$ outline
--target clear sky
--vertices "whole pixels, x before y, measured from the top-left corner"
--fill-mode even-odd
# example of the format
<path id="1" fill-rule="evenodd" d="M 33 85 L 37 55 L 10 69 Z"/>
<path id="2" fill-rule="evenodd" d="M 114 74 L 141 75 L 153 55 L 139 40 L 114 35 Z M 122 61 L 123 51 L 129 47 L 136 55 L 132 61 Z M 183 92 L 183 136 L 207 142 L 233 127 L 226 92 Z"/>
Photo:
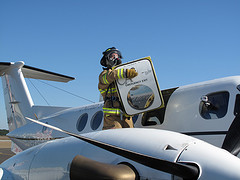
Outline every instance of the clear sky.
<path id="1" fill-rule="evenodd" d="M 102 69 L 99 63 L 103 52 L 106 48 L 114 46 L 122 52 L 124 58 L 123 63 L 143 57 L 151 56 L 161 89 L 165 89 L 232 75 L 240 75 L 240 0 L 123 0 L 119 1 L 103 0 L 0 0 L 0 62 L 7 62 L 24 61 L 27 65 L 75 77 L 76 80 L 66 84 L 47 82 L 57 87 L 91 100 L 98 103 L 99 93 L 97 88 L 98 76 Z M 50 105 L 67 106 L 81 106 L 89 102 L 65 93 L 36 80 L 27 81 L 35 104 L 42 105 L 48 105 L 38 92 L 43 95 Z M 0 130 L 7 127 L 2 88 L 0 92 Z"/>

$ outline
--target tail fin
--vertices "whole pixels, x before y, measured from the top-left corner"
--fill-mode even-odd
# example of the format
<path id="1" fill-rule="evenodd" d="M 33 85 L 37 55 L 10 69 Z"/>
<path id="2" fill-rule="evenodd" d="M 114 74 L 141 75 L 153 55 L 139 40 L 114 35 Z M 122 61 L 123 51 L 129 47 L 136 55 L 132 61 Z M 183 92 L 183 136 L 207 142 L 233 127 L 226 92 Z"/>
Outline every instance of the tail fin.
<path id="1" fill-rule="evenodd" d="M 2 80 L 4 92 L 5 106 L 6 108 L 9 131 L 11 131 L 24 125 L 28 122 L 25 117 L 35 118 L 34 113 L 32 108 L 34 104 L 24 78 L 29 78 L 46 80 L 63 82 L 67 82 L 75 78 L 71 77 L 51 72 L 32 67 L 24 65 L 24 62 L 8 63 L 4 62 L 0 62 L 0 76 L 2 76 Z"/>

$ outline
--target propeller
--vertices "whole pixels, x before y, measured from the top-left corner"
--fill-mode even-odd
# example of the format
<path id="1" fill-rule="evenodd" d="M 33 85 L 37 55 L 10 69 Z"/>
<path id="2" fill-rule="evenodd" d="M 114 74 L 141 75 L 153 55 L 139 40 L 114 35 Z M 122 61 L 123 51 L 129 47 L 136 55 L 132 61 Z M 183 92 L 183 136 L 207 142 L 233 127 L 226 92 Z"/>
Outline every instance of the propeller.
<path id="1" fill-rule="evenodd" d="M 228 151 L 232 154 L 236 156 L 239 154 L 240 150 L 240 133 L 239 129 L 240 125 L 240 114 L 234 118 L 234 119 L 230 127 L 229 128 L 223 143 L 222 148 Z"/>
<path id="2" fill-rule="evenodd" d="M 26 117 L 26 119 L 41 125 L 55 130 L 64 133 L 82 140 L 98 147 L 121 156 L 136 162 L 154 169 L 158 170 L 175 175 L 184 179 L 189 179 L 193 180 L 198 178 L 199 173 L 199 169 L 195 166 L 188 164 L 184 164 L 175 162 L 171 162 L 166 160 L 160 159 L 140 153 L 129 150 L 109 144 L 102 142 L 89 138 L 76 134 L 66 131 L 54 126 Z"/>

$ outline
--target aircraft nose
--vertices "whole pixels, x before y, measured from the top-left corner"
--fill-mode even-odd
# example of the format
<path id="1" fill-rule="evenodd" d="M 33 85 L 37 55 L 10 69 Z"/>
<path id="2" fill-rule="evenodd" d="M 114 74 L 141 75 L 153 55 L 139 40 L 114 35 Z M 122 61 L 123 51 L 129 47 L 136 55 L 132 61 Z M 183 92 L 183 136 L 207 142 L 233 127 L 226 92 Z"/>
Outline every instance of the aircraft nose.
<path id="1" fill-rule="evenodd" d="M 202 141 L 197 141 L 185 148 L 183 152 L 181 154 L 177 162 L 193 163 L 197 164 L 199 166 L 200 172 L 198 180 L 214 179 L 223 180 L 233 180 L 240 179 L 240 159 L 227 151 L 206 143 Z M 198 156 L 195 155 L 198 154 Z"/>

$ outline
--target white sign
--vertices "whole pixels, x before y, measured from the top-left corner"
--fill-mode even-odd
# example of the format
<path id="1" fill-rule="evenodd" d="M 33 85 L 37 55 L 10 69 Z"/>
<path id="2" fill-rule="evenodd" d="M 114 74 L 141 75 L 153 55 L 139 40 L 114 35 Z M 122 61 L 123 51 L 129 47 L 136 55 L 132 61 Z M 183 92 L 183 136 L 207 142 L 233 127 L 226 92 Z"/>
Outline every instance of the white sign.
<path id="1" fill-rule="evenodd" d="M 134 68 L 138 72 L 138 76 L 131 79 L 126 78 L 124 79 L 120 79 L 116 80 L 116 84 L 118 91 L 124 110 L 126 114 L 131 115 L 137 114 L 155 109 L 160 108 L 164 106 L 162 95 L 160 90 L 152 63 L 150 56 L 142 59 L 137 60 L 117 66 L 115 69 L 122 69 L 120 68 L 129 69 Z"/>

